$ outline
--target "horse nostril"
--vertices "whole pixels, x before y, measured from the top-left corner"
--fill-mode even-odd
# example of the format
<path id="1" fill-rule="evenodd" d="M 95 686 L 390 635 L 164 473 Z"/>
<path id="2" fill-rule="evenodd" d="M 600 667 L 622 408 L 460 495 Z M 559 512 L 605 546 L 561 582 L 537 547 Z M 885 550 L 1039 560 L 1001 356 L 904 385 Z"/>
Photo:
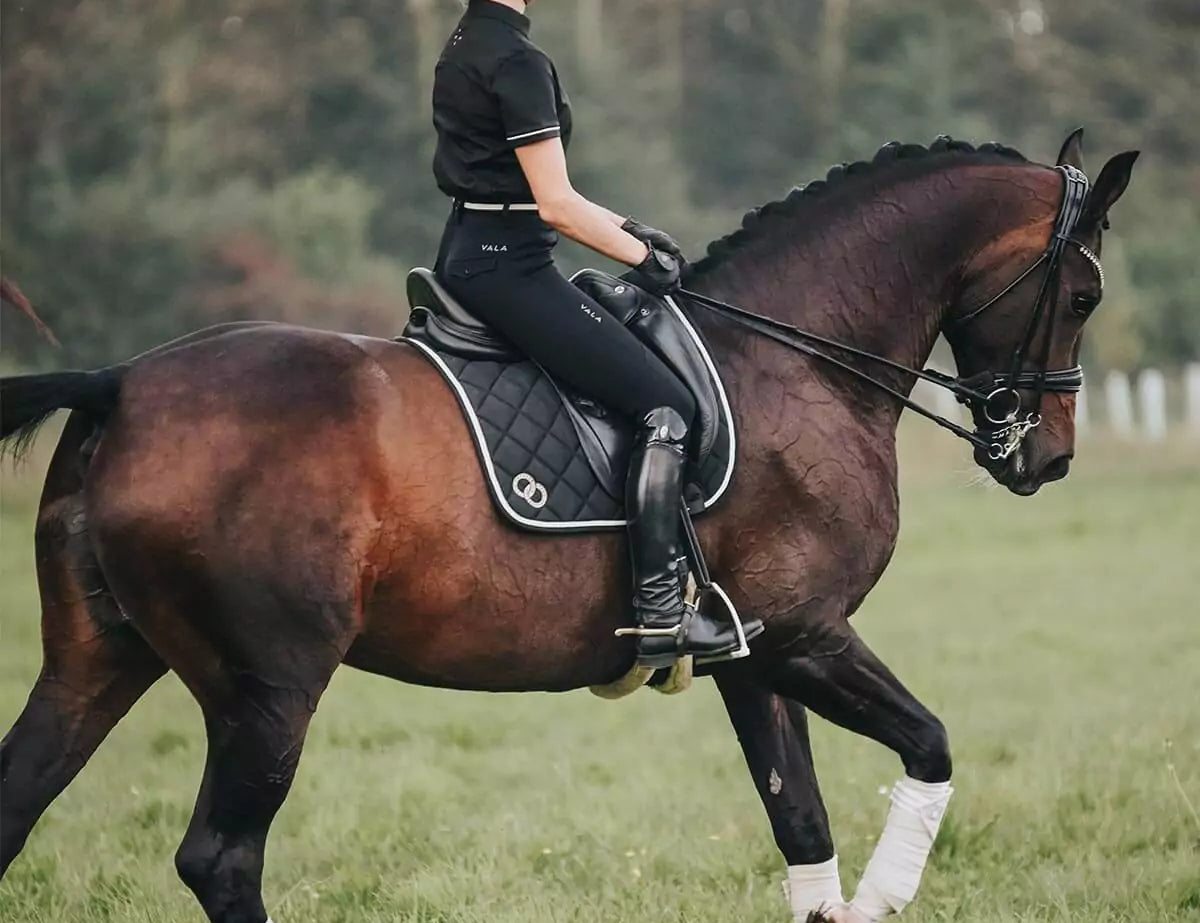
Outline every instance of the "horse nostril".
<path id="1" fill-rule="evenodd" d="M 1051 460 L 1042 470 L 1040 480 L 1043 483 L 1059 480 L 1067 476 L 1072 458 L 1072 453 L 1064 453 Z"/>

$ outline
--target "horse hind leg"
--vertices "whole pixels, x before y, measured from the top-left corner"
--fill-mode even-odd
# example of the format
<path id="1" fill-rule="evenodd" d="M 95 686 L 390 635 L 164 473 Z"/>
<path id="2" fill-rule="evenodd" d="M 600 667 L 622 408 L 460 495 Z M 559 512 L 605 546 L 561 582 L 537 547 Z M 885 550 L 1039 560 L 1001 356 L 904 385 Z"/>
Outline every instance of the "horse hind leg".
<path id="1" fill-rule="evenodd" d="M 43 665 L 24 709 L 0 745 L 0 876 L 5 872 L 24 845 L 36 821 L 85 764 L 100 743 L 137 700 L 166 670 L 164 663 L 126 620 L 108 590 L 90 543 L 81 497 L 76 492 L 45 502 L 39 514 L 35 540 L 43 623 Z"/>
<path id="2" fill-rule="evenodd" d="M 226 563 L 204 556 L 173 556 L 167 543 L 143 544 L 130 534 L 122 544 L 106 533 L 104 557 L 117 593 L 136 624 L 201 706 L 208 744 L 204 773 L 191 819 L 175 857 L 176 870 L 213 923 L 263 923 L 268 920 L 261 891 L 268 830 L 292 783 L 307 730 L 319 700 L 353 637 L 353 594 L 317 587 L 319 567 L 247 580 Z M 156 552 L 161 556 L 149 574 L 138 566 Z"/>
<path id="3" fill-rule="evenodd" d="M 237 701 L 217 711 L 205 711 L 209 750 L 204 776 L 191 821 L 175 858 L 178 874 L 196 896 L 212 923 L 264 923 L 268 916 L 260 894 L 269 826 L 291 787 L 314 704 L 306 690 L 290 690 L 255 681 L 244 681 Z"/>
<path id="4" fill-rule="evenodd" d="M 176 871 L 198 900 L 212 923 L 263 923 L 268 919 L 261 892 L 268 831 L 293 782 L 307 730 L 320 698 L 350 642 L 351 634 L 343 628 L 353 620 L 337 615 L 349 611 L 350 604 L 315 605 L 303 590 L 260 593 L 259 588 L 216 582 L 205 575 L 206 590 L 190 595 L 195 599 L 222 599 L 220 608 L 202 609 L 166 594 L 140 600 L 135 618 L 148 621 L 152 641 L 165 631 L 187 639 L 186 651 L 172 646 L 164 637 L 158 647 L 200 704 L 205 720 L 208 750 L 204 773 L 191 821 L 175 856 Z"/>

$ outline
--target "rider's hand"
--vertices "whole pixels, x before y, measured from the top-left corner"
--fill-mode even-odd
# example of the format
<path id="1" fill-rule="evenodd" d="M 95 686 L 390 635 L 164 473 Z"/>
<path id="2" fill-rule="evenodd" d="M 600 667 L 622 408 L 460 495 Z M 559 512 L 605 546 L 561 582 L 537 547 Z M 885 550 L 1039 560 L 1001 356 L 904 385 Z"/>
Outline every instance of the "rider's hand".
<path id="1" fill-rule="evenodd" d="M 681 263 L 686 262 L 681 247 L 669 234 L 643 224 L 631 216 L 622 224 L 621 229 L 638 240 L 647 244 L 657 250 L 665 252 L 673 256 Z"/>
<path id="2" fill-rule="evenodd" d="M 655 296 L 663 296 L 678 288 L 680 282 L 681 268 L 679 260 L 670 253 L 658 250 L 650 245 L 645 259 L 635 267 L 635 281 L 639 286 Z"/>

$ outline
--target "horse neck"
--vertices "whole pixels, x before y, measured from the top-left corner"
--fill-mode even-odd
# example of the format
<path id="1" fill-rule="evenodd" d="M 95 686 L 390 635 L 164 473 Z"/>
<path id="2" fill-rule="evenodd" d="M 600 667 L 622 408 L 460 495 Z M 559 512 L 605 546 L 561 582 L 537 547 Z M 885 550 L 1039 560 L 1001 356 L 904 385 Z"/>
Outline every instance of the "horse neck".
<path id="1" fill-rule="evenodd" d="M 1010 174 L 1029 165 L 948 169 L 856 192 L 861 201 L 852 206 L 830 191 L 826 211 L 816 201 L 795 212 L 761 219 L 762 231 L 696 284 L 700 291 L 911 368 L 921 368 L 930 355 L 948 310 L 955 302 L 965 268 L 973 256 L 1009 224 L 1019 223 L 1020 202 L 995 202 L 997 185 L 970 181 L 1003 171 L 1008 188 L 1017 189 Z M 785 393 L 795 393 L 820 375 L 835 394 L 852 406 L 856 419 L 894 429 L 903 407 L 879 389 L 754 334 L 705 318 L 703 325 L 741 402 L 757 400 L 762 390 L 750 384 L 765 377 L 777 379 Z M 917 378 L 862 359 L 840 356 L 886 385 L 909 394 Z"/>

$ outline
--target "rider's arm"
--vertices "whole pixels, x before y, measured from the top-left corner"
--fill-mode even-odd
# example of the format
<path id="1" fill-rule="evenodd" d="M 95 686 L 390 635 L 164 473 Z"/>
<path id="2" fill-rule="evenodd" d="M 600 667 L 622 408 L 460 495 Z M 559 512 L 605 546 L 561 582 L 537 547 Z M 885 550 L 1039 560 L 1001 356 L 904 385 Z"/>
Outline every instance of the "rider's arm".
<path id="1" fill-rule="evenodd" d="M 649 253 L 647 246 L 620 228 L 625 219 L 587 199 L 573 188 L 568 175 L 564 150 L 560 138 L 554 137 L 518 147 L 515 153 L 532 191 L 542 219 L 564 235 L 609 257 L 631 266 L 639 265 Z"/>
<path id="2" fill-rule="evenodd" d="M 511 143 L 544 221 L 566 236 L 623 263 L 636 267 L 649 255 L 647 246 L 621 228 L 624 219 L 586 199 L 573 188 L 568 175 L 561 133 L 559 105 L 560 95 L 553 66 L 548 57 L 536 49 L 526 48 L 502 60 L 493 76 L 490 89 L 498 101 L 501 119 L 507 140 Z"/>

